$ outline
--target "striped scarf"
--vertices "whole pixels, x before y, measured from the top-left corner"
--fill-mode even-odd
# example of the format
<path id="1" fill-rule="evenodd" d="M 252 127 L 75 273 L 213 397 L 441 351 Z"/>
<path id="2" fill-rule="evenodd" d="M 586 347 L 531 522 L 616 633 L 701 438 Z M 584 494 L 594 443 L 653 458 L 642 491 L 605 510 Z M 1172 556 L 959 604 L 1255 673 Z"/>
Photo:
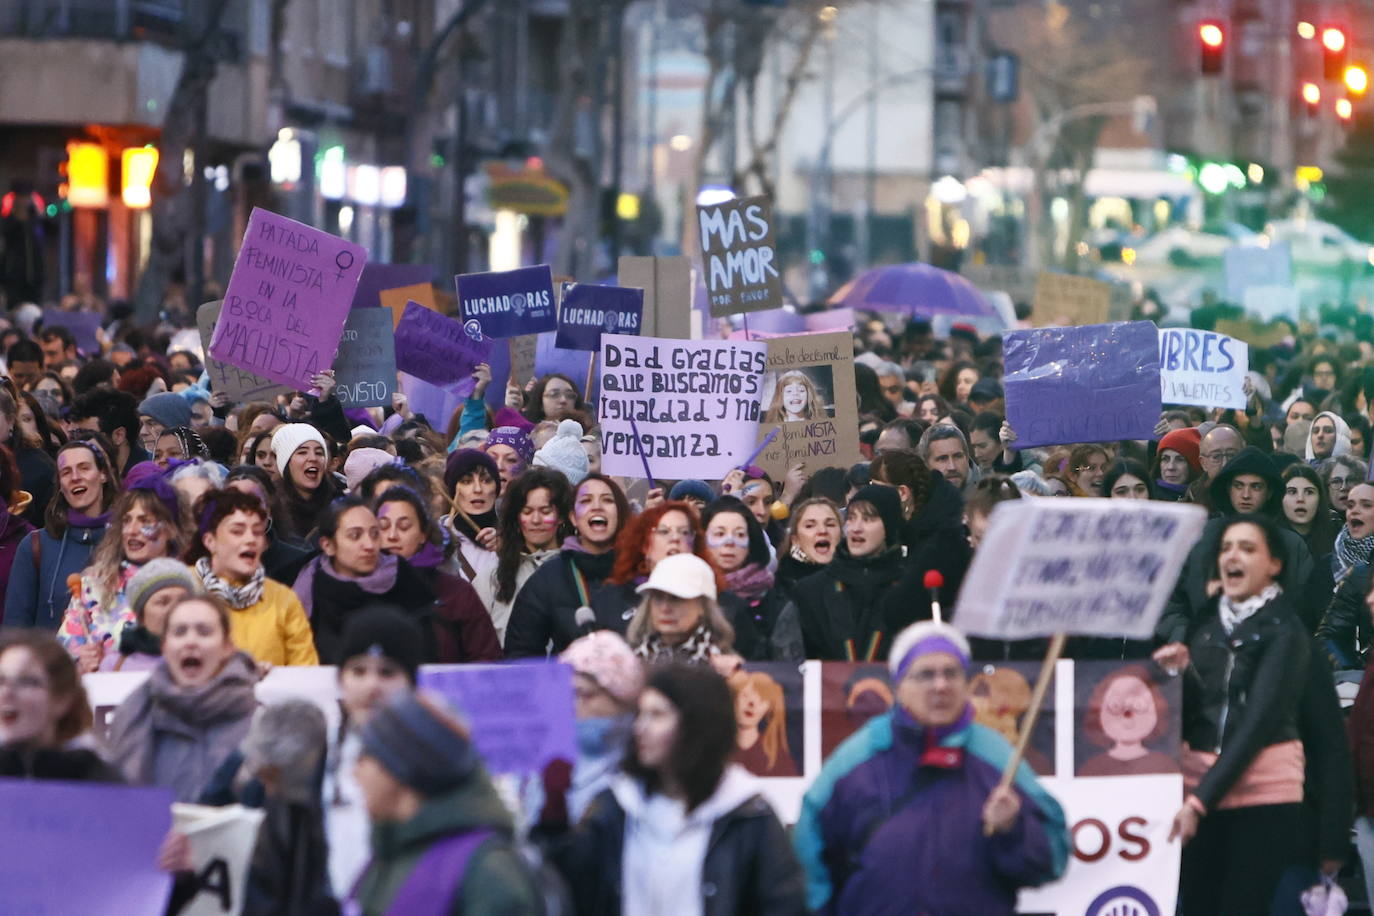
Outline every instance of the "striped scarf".
<path id="1" fill-rule="evenodd" d="M 258 603 L 262 598 L 264 585 L 265 569 L 260 564 L 245 585 L 236 588 L 212 572 L 209 557 L 203 557 L 197 561 L 195 569 L 202 581 L 203 588 L 208 592 L 221 598 L 233 609 L 240 610 Z"/>

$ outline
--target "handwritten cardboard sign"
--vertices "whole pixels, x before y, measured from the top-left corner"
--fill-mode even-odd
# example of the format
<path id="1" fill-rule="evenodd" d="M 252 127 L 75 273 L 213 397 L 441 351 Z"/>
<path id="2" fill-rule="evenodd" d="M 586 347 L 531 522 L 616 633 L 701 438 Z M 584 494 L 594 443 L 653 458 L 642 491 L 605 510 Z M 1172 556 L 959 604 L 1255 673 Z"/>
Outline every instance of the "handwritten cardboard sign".
<path id="1" fill-rule="evenodd" d="M 173 877 L 157 869 L 158 852 L 170 826 L 172 793 L 164 788 L 25 779 L 0 779 L 0 901 L 0 909 L 15 914 L 163 913 Z M 83 862 L 81 880 L 73 880 L 73 873 L 59 864 Z"/>
<path id="2" fill-rule="evenodd" d="M 1248 344 L 1215 332 L 1186 328 L 1167 328 L 1159 331 L 1160 365 L 1163 403 L 1244 409 L 1246 402 L 1243 386 L 1248 367 Z"/>
<path id="3" fill-rule="evenodd" d="M 601 333 L 611 333 L 638 335 L 641 329 L 644 304 L 644 290 L 624 287 L 587 284 L 565 284 L 559 314 L 556 344 L 560 349 L 590 351 L 599 350 Z"/>
<path id="4" fill-rule="evenodd" d="M 334 361 L 337 385 L 336 395 L 343 407 L 389 406 L 397 384 L 395 350 L 390 314 L 384 309 L 363 308 L 349 311 Z"/>
<path id="5" fill-rule="evenodd" d="M 209 349 L 214 358 L 300 390 L 310 390 L 312 376 L 330 366 L 366 257 L 365 248 L 258 207 L 251 214 Z"/>
<path id="6" fill-rule="evenodd" d="M 382 290 L 378 294 L 382 306 L 391 312 L 393 320 L 393 330 L 399 323 L 408 301 L 413 302 L 438 313 L 443 314 L 436 303 L 433 286 L 427 282 L 413 285 Z"/>
<path id="7" fill-rule="evenodd" d="M 755 446 L 763 374 L 767 366 L 767 345 L 762 342 L 730 341 L 694 341 L 614 335 L 602 335 L 597 416 L 602 426 L 603 472 L 613 475 L 644 477 L 641 448 L 654 478 L 720 479 L 747 458 Z"/>
<path id="8" fill-rule="evenodd" d="M 697 207 L 702 256 L 710 304 L 710 313 L 713 317 L 780 307 L 783 303 L 780 269 L 776 254 L 774 222 L 771 201 L 761 196 Z"/>
<path id="9" fill-rule="evenodd" d="M 1142 321 L 1072 327 L 1057 327 L 1007 332 L 1003 340 L 1007 418 L 1018 437 L 1018 447 L 1027 448 L 1049 445 L 1151 438 L 1162 408 L 1158 332 L 1153 323 Z"/>
<path id="10" fill-rule="evenodd" d="M 1112 287 L 1108 284 L 1091 278 L 1047 272 L 1039 275 L 1036 282 L 1033 312 L 1035 325 L 1043 327 L 1073 327 L 1108 322 L 1112 299 Z"/>
<path id="11" fill-rule="evenodd" d="M 478 363 L 486 362 L 494 342 L 478 330 L 475 323 L 461 323 L 410 301 L 406 307 L 401 321 L 395 329 L 395 358 L 398 369 L 436 385 L 448 385 L 469 377 Z"/>
<path id="12" fill-rule="evenodd" d="M 1058 633 L 1148 639 L 1188 554 L 1206 523 L 1206 511 L 1191 504 L 1085 498 L 1064 500 L 1015 500 L 998 504 L 961 590 L 954 619 L 963 632 L 981 637 L 1010 640 L 1049 636 Z"/>
<path id="13" fill-rule="evenodd" d="M 276 395 L 290 392 L 294 389 L 235 366 L 215 360 L 208 355 L 211 339 L 222 308 L 222 299 L 203 304 L 197 310 L 197 326 L 205 355 L 204 364 L 211 381 L 211 391 L 224 392 L 233 402 L 242 403 L 256 401 L 275 402 Z"/>
<path id="14" fill-rule="evenodd" d="M 499 774 L 539 773 L 553 760 L 573 761 L 576 757 L 573 712 L 572 668 L 566 664 L 541 662 L 500 665 L 477 665 L 425 666 L 420 672 L 419 687 L 441 694 L 469 720 L 474 744 L 490 771 Z"/>
<path id="15" fill-rule="evenodd" d="M 556 306 L 550 267 L 546 264 L 513 270 L 460 275 L 456 277 L 456 287 L 463 321 L 477 321 L 480 332 L 486 337 L 504 338 L 555 330 L 557 326 Z"/>
<path id="16" fill-rule="evenodd" d="M 768 339 L 768 368 L 764 378 L 760 403 L 759 441 L 781 426 L 777 436 L 754 461 L 775 479 L 781 479 L 790 467 L 801 462 L 813 471 L 822 467 L 849 466 L 863 459 L 858 447 L 857 419 L 852 334 L 845 332 L 785 336 Z"/>
<path id="17" fill-rule="evenodd" d="M 171 806 L 176 832 L 187 836 L 191 851 L 192 870 L 202 878 L 200 890 L 178 913 L 187 916 L 235 916 L 241 912 L 251 858 L 266 811 L 237 805 L 219 807 L 179 803 Z"/>

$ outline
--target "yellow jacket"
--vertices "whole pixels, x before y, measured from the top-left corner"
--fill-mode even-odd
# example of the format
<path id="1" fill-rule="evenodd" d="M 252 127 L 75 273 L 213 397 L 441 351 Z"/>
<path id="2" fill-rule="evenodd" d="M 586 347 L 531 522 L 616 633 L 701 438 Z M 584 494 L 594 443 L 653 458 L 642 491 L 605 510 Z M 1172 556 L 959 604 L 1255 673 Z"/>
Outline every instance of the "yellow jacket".
<path id="1" fill-rule="evenodd" d="M 257 661 L 275 665 L 316 666 L 319 662 L 310 623 L 298 598 L 291 589 L 271 579 L 264 579 L 262 599 L 254 605 L 231 611 L 231 636 L 237 648 L 248 653 Z"/>

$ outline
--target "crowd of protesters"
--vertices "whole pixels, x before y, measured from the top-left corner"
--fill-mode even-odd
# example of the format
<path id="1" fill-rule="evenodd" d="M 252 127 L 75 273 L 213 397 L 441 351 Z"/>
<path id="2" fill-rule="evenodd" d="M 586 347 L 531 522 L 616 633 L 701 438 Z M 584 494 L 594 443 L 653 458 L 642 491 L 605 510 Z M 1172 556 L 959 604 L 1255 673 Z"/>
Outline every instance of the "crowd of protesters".
<path id="1" fill-rule="evenodd" d="M 1014 913 L 1017 891 L 1062 875 L 1069 846 L 1063 812 L 1024 763 L 1009 787 L 997 783 L 1007 742 L 972 720 L 968 681 L 974 661 L 1039 659 L 1045 643 L 972 640 L 932 617 L 932 597 L 950 610 L 998 503 L 1015 499 L 1095 497 L 1192 502 L 1212 518 L 1187 560 L 1151 642 L 1070 640 L 1070 658 L 1139 660 L 1185 676 L 1182 761 L 1187 789 L 1173 826 L 1184 847 L 1181 906 L 1191 914 L 1296 912 L 1298 892 L 1347 865 L 1352 821 L 1364 863 L 1374 867 L 1374 686 L 1363 692 L 1342 724 L 1331 672 L 1364 667 L 1373 636 L 1374 484 L 1366 483 L 1374 406 L 1374 320 L 1339 309 L 1277 347 L 1253 349 L 1245 410 L 1165 409 L 1153 440 L 1021 449 L 1005 415 L 1000 339 L 959 327 L 938 340 L 928 324 L 864 318 L 854 330 L 861 462 L 849 468 L 800 464 L 775 477 L 751 465 L 717 480 L 644 481 L 603 475 L 594 403 L 564 374 L 509 381 L 501 410 L 486 406 L 491 368 L 478 366 L 474 394 L 449 417 L 422 417 L 399 392 L 388 408 L 344 409 L 325 370 L 310 391 L 241 404 L 214 390 L 180 329 L 107 320 L 99 352 L 81 353 L 70 332 L 21 305 L 0 326 L 5 375 L 0 391 L 0 775 L 164 785 L 181 801 L 253 803 L 268 810 L 251 870 L 247 913 L 416 912 L 490 913 L 687 914 L 838 912 Z M 768 748 L 737 741 L 735 707 L 750 661 L 887 662 L 896 702 L 830 756 L 789 834 L 740 762 Z M 475 751 L 466 718 L 415 685 L 420 665 L 560 657 L 575 670 L 578 757 L 569 773 L 530 787 L 512 812 Z M 253 687 L 272 666 L 337 665 L 342 725 L 330 731 L 310 704 L 259 705 Z M 151 672 L 96 740 L 80 676 L 119 670 Z M 172 911 L 194 891 L 185 836 L 170 835 L 161 864 L 178 875 Z"/>

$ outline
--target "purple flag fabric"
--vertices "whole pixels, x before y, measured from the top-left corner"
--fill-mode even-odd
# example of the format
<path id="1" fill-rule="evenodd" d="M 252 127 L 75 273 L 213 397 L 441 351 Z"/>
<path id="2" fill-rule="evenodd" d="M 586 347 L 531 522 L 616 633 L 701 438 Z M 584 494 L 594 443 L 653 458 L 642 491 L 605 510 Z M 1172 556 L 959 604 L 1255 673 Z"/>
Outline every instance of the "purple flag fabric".
<path id="1" fill-rule="evenodd" d="M 1140 321 L 1011 331 L 1004 336 L 1004 385 L 1008 420 L 1017 435 L 1017 448 L 1105 441 L 1151 439 L 1161 411 L 1158 331 L 1151 321 Z"/>
<path id="2" fill-rule="evenodd" d="M 575 760 L 572 667 L 561 663 L 536 662 L 499 665 L 426 666 L 420 670 L 419 687 L 441 694 L 469 720 L 473 741 L 490 771 L 499 774 L 539 772 L 556 759 Z"/>
<path id="3" fill-rule="evenodd" d="M 166 905 L 172 877 L 156 867 L 160 847 L 171 825 L 172 792 L 162 788 L 21 779 L 0 779 L 0 909 L 7 913 L 161 913 Z M 79 881 L 62 863 L 82 863 Z"/>

